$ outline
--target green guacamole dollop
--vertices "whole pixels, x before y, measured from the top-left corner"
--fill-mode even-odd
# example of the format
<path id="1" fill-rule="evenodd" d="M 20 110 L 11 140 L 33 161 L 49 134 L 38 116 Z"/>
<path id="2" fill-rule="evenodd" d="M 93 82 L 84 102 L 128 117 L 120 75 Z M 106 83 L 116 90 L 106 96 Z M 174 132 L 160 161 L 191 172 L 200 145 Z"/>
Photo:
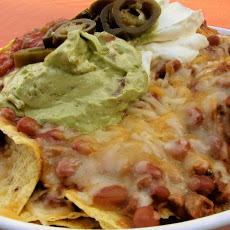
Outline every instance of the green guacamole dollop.
<path id="1" fill-rule="evenodd" d="M 146 72 L 142 66 L 142 60 L 141 53 L 132 46 L 122 39 L 116 38 L 110 39 L 109 34 L 104 32 L 93 35 L 79 31 L 74 31 L 69 33 L 67 40 L 53 52 L 47 56 L 44 62 L 35 64 L 28 65 L 6 76 L 4 80 L 4 87 L 0 95 L 0 106 L 9 106 L 14 108 L 18 116 L 29 116 L 42 124 L 46 122 L 54 123 L 87 132 L 97 129 L 104 128 L 110 125 L 118 123 L 121 119 L 124 111 L 130 103 L 136 101 L 147 91 L 148 85 L 148 77 Z"/>

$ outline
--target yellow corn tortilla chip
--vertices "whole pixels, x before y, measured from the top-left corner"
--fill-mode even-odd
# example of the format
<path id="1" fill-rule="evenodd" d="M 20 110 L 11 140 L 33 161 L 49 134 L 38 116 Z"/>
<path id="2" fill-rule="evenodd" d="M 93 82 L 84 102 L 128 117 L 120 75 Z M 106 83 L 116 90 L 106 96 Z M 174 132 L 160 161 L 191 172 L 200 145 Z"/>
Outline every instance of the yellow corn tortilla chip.
<path id="1" fill-rule="evenodd" d="M 65 196 L 77 206 L 81 209 L 87 214 L 98 221 L 103 229 L 124 229 L 131 228 L 132 226 L 132 219 L 128 217 L 121 214 L 120 212 L 116 211 L 104 210 L 100 209 L 97 207 L 90 206 L 87 204 L 82 200 L 79 192 L 73 190 L 69 190 L 65 192 Z"/>
<path id="2" fill-rule="evenodd" d="M 35 221 L 45 222 L 61 220 L 68 219 L 77 219 L 81 217 L 88 216 L 83 212 L 72 212 L 61 215 L 54 214 L 53 212 L 49 213 L 43 213 L 41 209 L 40 211 L 42 212 L 38 213 L 32 213 L 28 211 L 25 211 L 23 210 L 20 216 L 23 221 L 28 222 L 37 222 Z"/>
<path id="3" fill-rule="evenodd" d="M 23 134 L 18 132 L 17 131 L 16 127 L 11 124 L 6 120 L 4 118 L 0 118 L 0 129 L 5 135 L 6 143 L 4 147 L 1 147 L 0 162 L 0 208 L 8 209 L 13 212 L 18 216 L 27 202 L 29 198 L 33 192 L 39 179 L 41 170 L 41 154 L 40 150 L 33 140 L 32 140 Z"/>
<path id="4" fill-rule="evenodd" d="M 13 212 L 8 209 L 2 208 L 0 208 L 0 216 L 1 216 L 17 220 L 22 221 L 24 220 L 19 216 L 17 215 Z"/>
<path id="5" fill-rule="evenodd" d="M 54 206 L 50 205 L 47 205 L 47 204 L 44 199 L 41 199 L 42 196 L 45 195 L 49 194 L 51 197 L 52 193 L 48 190 L 42 190 L 38 188 L 37 187 L 35 191 L 33 194 L 30 198 L 20 215 L 20 217 L 25 220 L 23 221 L 30 222 L 38 221 L 43 222 L 54 221 L 66 219 L 76 219 L 80 217 L 88 217 L 88 215 L 82 211 L 81 210 L 77 211 L 75 209 L 74 205 L 68 200 L 66 200 L 61 203 Z"/>
<path id="6" fill-rule="evenodd" d="M 98 222 L 91 218 L 80 218 L 76 220 L 64 220 L 52 221 L 44 223 L 42 223 L 50 226 L 54 226 L 65 227 L 75 229 L 91 229 L 100 228 L 100 226 Z"/>

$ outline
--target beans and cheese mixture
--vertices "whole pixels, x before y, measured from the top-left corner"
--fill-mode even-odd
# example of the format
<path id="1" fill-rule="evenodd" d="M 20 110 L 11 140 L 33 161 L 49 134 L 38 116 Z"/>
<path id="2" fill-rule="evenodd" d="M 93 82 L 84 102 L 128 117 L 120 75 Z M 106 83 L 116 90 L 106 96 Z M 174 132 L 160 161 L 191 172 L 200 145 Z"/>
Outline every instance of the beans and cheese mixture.
<path id="1" fill-rule="evenodd" d="M 193 219 L 213 214 L 228 209 L 230 198 L 229 146 L 230 132 L 230 36 L 221 35 L 203 24 L 199 32 L 207 36 L 210 46 L 200 51 L 199 55 L 190 63 L 182 64 L 177 60 L 169 60 L 153 59 L 151 63 L 151 80 L 148 91 L 140 100 L 128 108 L 119 124 L 87 134 L 61 126 L 47 123 L 43 127 L 30 117 L 17 118 L 14 111 L 9 108 L 0 108 L 1 115 L 7 119 L 16 126 L 18 131 L 35 140 L 42 150 L 43 165 L 40 180 L 39 193 L 32 199 L 54 208 L 58 205 L 67 208 L 71 208 L 71 204 L 65 200 L 63 190 L 77 190 L 86 204 L 104 210 L 113 210 L 131 219 L 130 227 L 143 227 L 159 225 L 161 220 L 174 216 L 181 220 Z"/>

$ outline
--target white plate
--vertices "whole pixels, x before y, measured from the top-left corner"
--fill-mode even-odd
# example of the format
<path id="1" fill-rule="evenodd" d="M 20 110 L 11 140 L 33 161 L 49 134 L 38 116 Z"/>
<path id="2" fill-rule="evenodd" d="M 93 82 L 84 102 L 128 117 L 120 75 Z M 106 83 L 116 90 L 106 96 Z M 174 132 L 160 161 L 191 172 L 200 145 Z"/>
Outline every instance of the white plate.
<path id="1" fill-rule="evenodd" d="M 220 33 L 228 35 L 230 35 L 230 30 L 228 29 L 226 29 L 218 27 L 210 26 L 211 27 L 215 29 Z"/>
<path id="2" fill-rule="evenodd" d="M 195 220 L 187 221 L 179 223 L 161 226 L 146 228 L 140 228 L 135 230 L 230 230 L 230 210 L 221 213 L 212 215 L 207 217 L 200 218 Z M 38 225 L 26 223 L 3 217 L 0 216 L 0 230 L 67 230 L 67 228 L 64 228 L 50 227 Z M 230 35 L 230 30 L 213 26 L 211 27 L 217 30 L 221 33 L 223 34 Z"/>

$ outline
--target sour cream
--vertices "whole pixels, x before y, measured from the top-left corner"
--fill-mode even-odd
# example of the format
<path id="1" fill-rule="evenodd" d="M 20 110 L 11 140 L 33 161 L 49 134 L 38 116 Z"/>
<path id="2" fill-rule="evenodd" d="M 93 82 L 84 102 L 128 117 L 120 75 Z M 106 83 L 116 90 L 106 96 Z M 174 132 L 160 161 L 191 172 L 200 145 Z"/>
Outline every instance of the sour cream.
<path id="1" fill-rule="evenodd" d="M 160 57 L 164 60 L 178 59 L 181 63 L 186 63 L 190 62 L 195 58 L 198 56 L 199 52 L 200 49 L 204 48 L 209 45 L 208 44 L 206 37 L 200 34 L 192 34 L 192 35 L 184 37 L 182 37 L 176 40 L 170 41 L 160 42 L 156 42 L 149 44 L 145 46 L 145 49 L 150 50 L 152 54 L 152 58 Z"/>
<path id="2" fill-rule="evenodd" d="M 158 0 L 158 3 L 161 5 L 162 11 L 158 21 L 158 24 L 152 28 L 143 35 L 137 40 L 137 46 L 140 50 L 151 51 L 153 58 L 161 58 L 165 60 L 173 59 L 177 59 L 183 63 L 190 62 L 198 55 L 200 50 L 208 46 L 208 42 L 206 37 L 200 34 L 195 33 L 199 27 L 200 27 L 204 20 L 201 10 L 195 11 L 185 7 L 181 4 L 177 2 L 169 4 L 167 0 Z"/>

